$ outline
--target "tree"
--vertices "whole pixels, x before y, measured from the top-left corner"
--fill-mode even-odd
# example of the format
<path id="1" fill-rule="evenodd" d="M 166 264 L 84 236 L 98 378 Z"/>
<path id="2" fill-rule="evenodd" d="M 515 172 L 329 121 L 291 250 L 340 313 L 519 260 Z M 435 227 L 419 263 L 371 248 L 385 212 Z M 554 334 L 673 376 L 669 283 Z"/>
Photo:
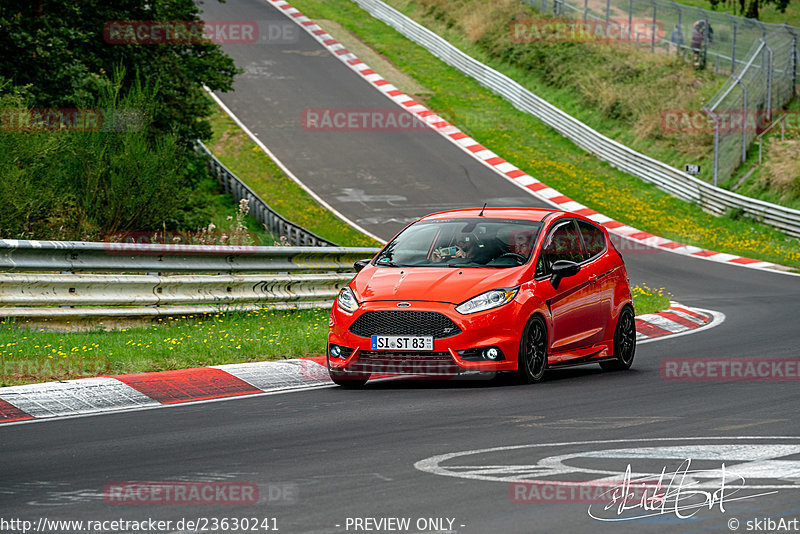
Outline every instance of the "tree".
<path id="1" fill-rule="evenodd" d="M 49 0 L 2 0 L 0 7 L 0 72 L 18 86 L 26 86 L 30 106 L 42 108 L 74 108 L 93 101 L 114 83 L 108 73 L 121 66 L 129 73 L 135 73 L 153 87 L 158 87 L 152 127 L 155 131 L 175 133 L 185 144 L 196 138 L 206 139 L 211 135 L 210 126 L 206 120 L 212 105 L 203 93 L 203 83 L 213 90 L 231 90 L 236 69 L 232 59 L 223 53 L 219 45 L 207 43 L 133 44 L 113 44 L 104 37 L 104 28 L 112 21 L 200 21 L 200 11 L 192 0 L 84 0 L 77 1 Z M 123 92 L 133 83 L 134 75 L 124 80 Z"/>
<path id="2" fill-rule="evenodd" d="M 760 8 L 768 4 L 773 4 L 780 13 L 785 13 L 790 0 L 722 0 L 728 5 L 732 6 L 739 15 L 749 18 L 755 19 L 759 19 L 759 12 Z M 721 0 L 710 0 L 712 8 L 716 10 Z M 738 11 L 736 8 L 738 3 Z"/>

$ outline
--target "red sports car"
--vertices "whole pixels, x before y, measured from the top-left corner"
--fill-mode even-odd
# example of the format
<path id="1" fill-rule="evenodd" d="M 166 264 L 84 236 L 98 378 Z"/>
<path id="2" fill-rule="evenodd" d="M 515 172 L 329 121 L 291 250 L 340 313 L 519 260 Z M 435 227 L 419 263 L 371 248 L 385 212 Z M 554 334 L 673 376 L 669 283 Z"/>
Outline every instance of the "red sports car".
<path id="1" fill-rule="evenodd" d="M 356 262 L 357 275 L 339 294 L 331 310 L 327 354 L 328 370 L 335 383 L 356 388 L 375 375 L 452 376 L 458 374 L 516 371 L 529 384 L 543 380 L 545 369 L 597 362 L 606 370 L 629 369 L 634 358 L 636 338 L 632 298 L 625 264 L 602 227 L 577 214 L 549 209 L 488 208 L 455 210 L 428 215 L 404 228 L 373 259 Z"/>

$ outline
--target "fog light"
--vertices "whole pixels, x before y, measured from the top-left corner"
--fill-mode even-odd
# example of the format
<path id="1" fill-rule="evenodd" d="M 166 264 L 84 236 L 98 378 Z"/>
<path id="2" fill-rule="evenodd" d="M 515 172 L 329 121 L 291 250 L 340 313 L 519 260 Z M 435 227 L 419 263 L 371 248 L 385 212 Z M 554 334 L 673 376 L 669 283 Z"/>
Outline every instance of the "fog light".
<path id="1" fill-rule="evenodd" d="M 484 355 L 487 359 L 492 360 L 496 360 L 499 356 L 499 350 L 494 347 L 490 347 L 484 351 Z"/>
<path id="2" fill-rule="evenodd" d="M 339 358 L 341 353 L 341 348 L 337 345 L 332 345 L 330 349 L 330 353 L 332 357 L 337 358 Z"/>

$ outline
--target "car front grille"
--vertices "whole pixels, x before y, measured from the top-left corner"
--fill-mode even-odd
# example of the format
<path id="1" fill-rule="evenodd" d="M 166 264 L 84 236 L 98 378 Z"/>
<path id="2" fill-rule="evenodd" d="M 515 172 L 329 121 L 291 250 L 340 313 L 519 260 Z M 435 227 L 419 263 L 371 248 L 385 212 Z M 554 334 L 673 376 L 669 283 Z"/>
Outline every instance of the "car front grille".
<path id="1" fill-rule="evenodd" d="M 437 312 L 423 311 L 404 311 L 368 311 L 356 319 L 349 329 L 353 334 L 364 337 L 369 337 L 373 335 L 404 335 L 431 336 L 437 339 L 451 337 L 462 332 L 455 323 L 445 315 Z"/>
<path id="2" fill-rule="evenodd" d="M 393 352 L 361 351 L 357 360 L 348 365 L 348 370 L 365 373 L 395 375 L 423 375 L 428 376 L 451 377 L 456 375 L 461 371 L 448 352 Z"/>

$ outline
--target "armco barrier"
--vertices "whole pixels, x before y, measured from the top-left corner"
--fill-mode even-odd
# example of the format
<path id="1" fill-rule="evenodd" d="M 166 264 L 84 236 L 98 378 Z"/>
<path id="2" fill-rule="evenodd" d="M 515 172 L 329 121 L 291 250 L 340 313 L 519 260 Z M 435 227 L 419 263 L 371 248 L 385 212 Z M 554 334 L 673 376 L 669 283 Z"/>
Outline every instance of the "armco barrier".
<path id="1" fill-rule="evenodd" d="M 510 78 L 483 64 L 461 51 L 441 37 L 379 0 L 353 0 L 374 17 L 390 25 L 403 35 L 426 49 L 446 63 L 456 68 L 507 100 L 519 109 L 536 117 L 585 150 L 594 154 L 614 167 L 655 185 L 664 191 L 683 200 L 696 203 L 704 210 L 719 216 L 730 210 L 735 210 L 795 237 L 800 237 L 800 211 L 744 196 L 713 186 L 664 163 L 637 152 L 603 135 L 534 94 Z"/>
<path id="2" fill-rule="evenodd" d="M 263 307 L 296 303 L 329 305 L 340 291 L 352 278 L 353 273 L 237 275 L 179 275 L 173 276 L 98 274 L 74 274 L 66 275 L 38 273 L 34 274 L 2 273 L 0 277 L 0 316 L 41 317 L 103 315 L 155 315 L 148 307 L 159 307 L 161 314 L 194 313 L 191 306 L 204 306 L 203 310 L 218 311 L 241 309 L 241 305 L 257 305 Z M 177 312 L 176 305 L 184 306 Z"/>
<path id="3" fill-rule="evenodd" d="M 251 247 L 0 240 L 0 272 L 0 293 L 0 317 L 49 317 L 132 316 L 189 314 L 264 307 L 308 307 L 329 305 L 341 288 L 352 279 L 354 261 L 373 257 L 379 249 L 371 248 L 309 247 Z M 194 273 L 169 275 L 163 273 Z"/>
<path id="4" fill-rule="evenodd" d="M 247 199 L 250 210 L 250 215 L 262 224 L 273 234 L 286 237 L 289 244 L 297 246 L 336 246 L 335 244 L 320 237 L 300 226 L 289 221 L 277 213 L 248 186 L 216 158 L 201 141 L 197 140 L 196 145 L 199 152 L 208 157 L 209 170 L 215 177 L 226 193 L 231 194 L 237 203 L 243 199 Z"/>
<path id="5" fill-rule="evenodd" d="M 374 256 L 379 249 L 362 247 L 285 247 L 149 244 L 128 243 L 12 240 L 0 240 L 0 271 L 113 272 L 197 272 L 220 273 L 253 272 L 303 272 L 323 271 L 352 272 L 354 261 Z"/>

